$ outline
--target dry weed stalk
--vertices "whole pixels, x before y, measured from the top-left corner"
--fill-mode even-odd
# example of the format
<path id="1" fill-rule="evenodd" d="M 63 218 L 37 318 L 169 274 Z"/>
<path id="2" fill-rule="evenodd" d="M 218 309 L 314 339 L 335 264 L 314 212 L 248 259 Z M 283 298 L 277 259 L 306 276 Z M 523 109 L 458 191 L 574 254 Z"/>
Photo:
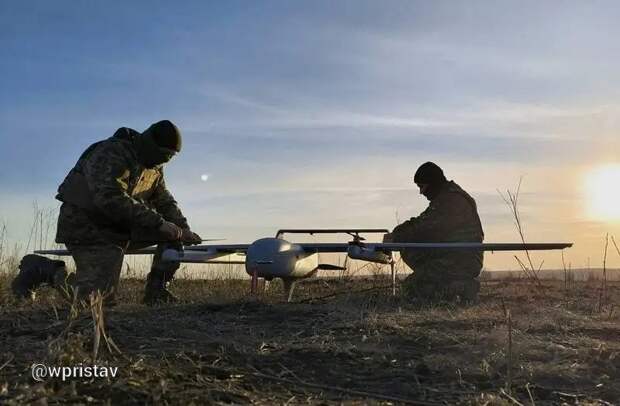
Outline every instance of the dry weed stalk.
<path id="1" fill-rule="evenodd" d="M 521 177 L 514 193 L 508 190 L 506 196 L 498 190 L 498 192 L 509 208 L 513 217 L 514 224 L 522 242 L 524 245 L 526 242 L 525 235 L 518 206 L 518 200 L 522 181 Z M 517 262 L 529 280 L 534 281 L 537 287 L 542 288 L 542 284 L 538 276 L 538 274 L 544 262 L 543 261 L 537 269 L 534 265 L 529 250 L 525 250 L 528 265 L 525 264 L 519 257 L 515 255 Z"/>
<path id="2" fill-rule="evenodd" d="M 506 310 L 507 330 L 507 372 L 506 389 L 509 394 L 512 389 L 512 365 L 513 361 L 512 352 L 513 351 L 512 344 L 512 319 L 510 310 Z"/>
<path id="3" fill-rule="evenodd" d="M 106 332 L 103 305 L 107 295 L 100 294 L 100 291 L 96 291 L 89 295 L 91 313 L 93 321 L 93 339 L 92 360 L 95 361 L 98 355 L 100 345 L 102 338 L 106 345 L 108 353 L 112 354 L 114 349 L 118 354 L 122 354 L 122 353 L 113 340 Z"/>
<path id="4" fill-rule="evenodd" d="M 31 248 L 36 249 L 41 249 L 46 248 L 56 223 L 56 213 L 57 209 L 41 209 L 35 200 L 33 203 L 33 218 L 28 237 L 27 243 L 25 247 L 20 243 L 15 243 L 11 253 L 8 252 L 7 245 L 7 227 L 4 222 L 0 224 L 0 266 L 0 270 L 11 272 L 16 271 L 20 260 L 23 255 L 23 252 L 28 253 Z"/>
<path id="5" fill-rule="evenodd" d="M 564 285 L 565 297 L 568 290 L 568 278 L 567 269 L 565 261 L 563 249 L 561 252 L 561 257 L 563 269 L 564 279 Z"/>
<path id="6" fill-rule="evenodd" d="M 569 290 L 573 289 L 575 281 L 575 276 L 572 270 L 572 263 L 568 262 L 568 268 L 565 261 L 564 252 L 562 249 L 561 253 L 561 257 L 563 270 L 564 280 L 564 296 L 567 300 L 569 296 Z"/>
<path id="7" fill-rule="evenodd" d="M 5 251 L 6 231 L 6 224 L 3 223 L 0 232 L 0 265 L 1 265 L 5 262 L 4 259 Z"/>
<path id="8" fill-rule="evenodd" d="M 24 251 L 29 252 L 31 245 L 33 249 L 45 249 L 48 245 L 48 241 L 53 241 L 51 234 L 55 226 L 57 215 L 56 216 L 57 209 L 49 208 L 45 209 L 39 207 L 38 202 L 34 200 L 33 205 L 33 221 L 30 230 L 27 244 Z"/>
<path id="9" fill-rule="evenodd" d="M 614 236 L 611 236 L 611 239 L 615 249 L 619 256 L 620 256 L 620 250 L 617 245 L 615 241 L 615 240 Z"/>
<path id="10" fill-rule="evenodd" d="M 606 303 L 607 301 L 607 270 L 606 266 L 607 262 L 607 256 L 609 240 L 609 234 L 606 234 L 605 238 L 605 242 L 603 260 L 603 279 L 602 283 L 603 295 Z"/>
<path id="11" fill-rule="evenodd" d="M 11 274 L 17 271 L 18 265 L 21 257 L 20 252 L 20 247 L 16 242 L 11 251 L 9 250 L 8 243 L 8 233 L 6 223 L 2 222 L 0 230 L 0 273 Z"/>
<path id="12" fill-rule="evenodd" d="M 105 327 L 103 309 L 102 302 L 103 304 L 102 295 L 98 292 L 97 292 L 90 295 L 90 305 L 92 317 L 94 322 L 93 325 L 94 330 L 93 333 L 93 340 L 92 359 L 94 362 L 97 358 L 101 337 L 102 334 L 106 334 L 104 331 Z"/>
<path id="13" fill-rule="evenodd" d="M 609 234 L 605 234 L 605 242 L 603 256 L 603 278 L 601 282 L 601 285 L 599 293 L 598 313 L 602 312 L 603 308 L 607 303 L 608 299 L 607 292 L 607 274 L 606 269 L 607 255 L 609 240 Z"/>
<path id="14" fill-rule="evenodd" d="M 507 398 L 513 403 L 518 406 L 524 406 L 523 403 L 520 402 L 509 393 L 507 392 L 503 389 L 500 390 L 500 394 L 501 394 Z"/>
<path id="15" fill-rule="evenodd" d="M 500 297 L 502 309 L 502 313 L 505 318 L 507 317 L 507 309 L 504 298 L 502 297 Z"/>
<path id="16" fill-rule="evenodd" d="M 80 301 L 77 286 L 73 291 L 73 299 L 71 302 L 66 326 L 58 336 L 51 341 L 48 345 L 50 352 L 56 352 L 70 345 L 71 338 L 76 336 L 72 334 L 73 327 L 78 325 L 81 330 L 85 319 L 79 315 L 84 311 L 90 310 L 93 326 L 93 337 L 91 357 L 93 362 L 97 359 L 102 340 L 106 345 L 109 354 L 117 353 L 123 355 L 119 348 L 112 339 L 106 332 L 103 306 L 106 296 L 97 291 L 90 294 L 87 301 Z M 83 337 L 80 332 L 79 336 Z"/>
<path id="17" fill-rule="evenodd" d="M 619 256 L 620 256 L 620 249 L 619 249 L 617 244 L 616 244 L 614 236 L 612 234 L 611 239 L 611 240 L 616 251 Z"/>
<path id="18" fill-rule="evenodd" d="M 54 352 L 54 348 L 58 349 L 62 347 L 61 343 L 64 343 L 68 337 L 71 330 L 75 322 L 79 316 L 78 289 L 77 286 L 73 291 L 73 299 L 70 303 L 68 318 L 66 326 L 57 337 L 51 340 L 48 345 L 48 349 L 50 353 Z"/>
<path id="19" fill-rule="evenodd" d="M 526 383 L 526 385 L 525 387 L 527 392 L 532 406 L 535 406 L 535 403 L 534 398 L 530 389 L 530 383 Z"/>

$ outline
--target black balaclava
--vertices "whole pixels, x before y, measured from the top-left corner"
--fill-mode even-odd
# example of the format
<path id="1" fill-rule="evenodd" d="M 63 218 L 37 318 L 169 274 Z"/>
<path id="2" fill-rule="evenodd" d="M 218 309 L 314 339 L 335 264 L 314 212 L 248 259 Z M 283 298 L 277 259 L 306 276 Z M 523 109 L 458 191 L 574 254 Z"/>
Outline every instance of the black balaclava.
<path id="1" fill-rule="evenodd" d="M 140 135 L 136 138 L 136 147 L 139 161 L 147 168 L 153 168 L 169 161 L 176 153 L 180 152 L 182 144 L 181 134 L 177 127 L 171 122 L 167 120 L 163 120 L 153 124 Z"/>
<path id="2" fill-rule="evenodd" d="M 442 169 L 439 166 L 432 162 L 426 162 L 418 168 L 414 176 L 414 182 L 419 185 L 427 185 L 426 189 L 422 193 L 428 200 L 432 200 L 439 192 L 441 188 L 447 181 Z"/>

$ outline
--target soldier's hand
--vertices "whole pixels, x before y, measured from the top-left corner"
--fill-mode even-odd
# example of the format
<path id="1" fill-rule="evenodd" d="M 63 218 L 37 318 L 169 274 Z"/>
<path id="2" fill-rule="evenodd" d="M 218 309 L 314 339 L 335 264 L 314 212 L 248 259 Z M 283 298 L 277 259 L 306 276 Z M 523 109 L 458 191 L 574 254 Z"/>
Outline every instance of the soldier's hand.
<path id="1" fill-rule="evenodd" d="M 202 239 L 198 234 L 194 232 L 189 229 L 183 229 L 182 232 L 182 238 L 181 238 L 184 244 L 189 245 L 196 245 L 201 243 Z"/>
<path id="2" fill-rule="evenodd" d="M 178 241 L 182 239 L 183 234 L 183 230 L 172 222 L 164 221 L 158 230 L 166 240 L 173 241 Z"/>

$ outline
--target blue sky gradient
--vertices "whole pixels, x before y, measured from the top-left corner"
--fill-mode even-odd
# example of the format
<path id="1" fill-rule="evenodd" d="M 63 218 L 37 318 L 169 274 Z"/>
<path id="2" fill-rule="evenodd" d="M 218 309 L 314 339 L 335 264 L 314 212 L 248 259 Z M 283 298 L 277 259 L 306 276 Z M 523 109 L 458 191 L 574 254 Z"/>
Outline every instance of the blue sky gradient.
<path id="1" fill-rule="evenodd" d="M 477 199 L 489 241 L 515 241 L 511 217 L 497 190 L 513 189 L 523 176 L 522 212 L 532 240 L 572 240 L 578 244 L 570 253 L 576 267 L 601 256 L 603 235 L 620 231 L 617 221 L 588 218 L 582 185 L 590 167 L 618 162 L 620 55 L 619 2 L 414 1 L 210 2 L 123 2 L 25 1 L 0 3 L 0 220 L 8 225 L 10 239 L 20 241 L 27 237 L 33 200 L 43 207 L 56 207 L 55 190 L 84 148 L 126 125 L 142 132 L 151 122 L 166 118 L 176 122 L 184 134 L 184 151 L 167 167 L 167 182 L 195 228 L 202 234 L 243 242 L 274 233 L 278 227 L 394 226 L 397 217 L 403 220 L 420 212 L 426 205 L 410 181 L 419 164 L 432 159 Z M 514 268 L 513 257 L 495 255 L 486 262 L 490 268 Z M 547 263 L 558 265 L 558 258 L 551 256 Z"/>

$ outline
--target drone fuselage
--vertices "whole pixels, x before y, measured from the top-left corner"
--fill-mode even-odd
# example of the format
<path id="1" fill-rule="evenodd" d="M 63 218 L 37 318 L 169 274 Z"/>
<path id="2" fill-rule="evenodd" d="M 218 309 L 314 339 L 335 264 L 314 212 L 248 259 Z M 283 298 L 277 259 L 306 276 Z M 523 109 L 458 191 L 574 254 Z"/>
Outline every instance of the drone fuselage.
<path id="1" fill-rule="evenodd" d="M 302 247 L 298 245 L 279 238 L 263 238 L 254 242 L 248 247 L 245 265 L 247 273 L 251 276 L 255 275 L 268 280 L 275 278 L 294 279 L 304 278 L 312 275 L 319 268 L 319 259 L 317 253 L 307 253 Z"/>

